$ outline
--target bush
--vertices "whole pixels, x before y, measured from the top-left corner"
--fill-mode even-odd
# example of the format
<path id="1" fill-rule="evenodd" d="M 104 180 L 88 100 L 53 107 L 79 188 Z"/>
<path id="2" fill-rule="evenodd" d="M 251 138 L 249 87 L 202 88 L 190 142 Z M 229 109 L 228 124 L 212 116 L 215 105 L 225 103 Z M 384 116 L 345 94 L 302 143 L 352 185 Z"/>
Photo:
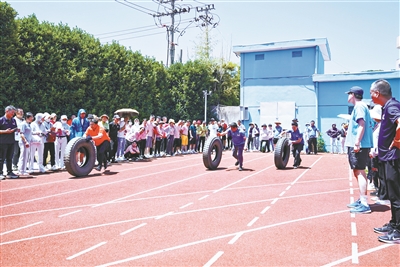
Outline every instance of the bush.
<path id="1" fill-rule="evenodd" d="M 325 146 L 325 142 L 323 138 L 322 139 L 322 135 L 320 135 L 317 140 L 317 151 L 320 152 L 325 152 L 327 151 Z"/>

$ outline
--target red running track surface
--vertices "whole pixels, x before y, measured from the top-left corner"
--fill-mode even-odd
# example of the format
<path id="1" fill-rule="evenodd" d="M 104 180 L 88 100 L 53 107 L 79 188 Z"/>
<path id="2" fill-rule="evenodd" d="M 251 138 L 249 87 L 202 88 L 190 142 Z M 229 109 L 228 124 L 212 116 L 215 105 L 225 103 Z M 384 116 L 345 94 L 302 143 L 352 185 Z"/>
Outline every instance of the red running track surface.
<path id="1" fill-rule="evenodd" d="M 244 171 L 238 171 L 230 152 L 225 152 L 217 170 L 209 171 L 203 166 L 201 154 L 154 159 L 150 161 L 113 164 L 108 172 L 99 173 L 94 169 L 88 177 L 76 178 L 65 172 L 57 172 L 26 178 L 1 181 L 1 229 L 0 234 L 1 266 L 400 266 L 399 245 L 390 245 L 379 242 L 373 228 L 388 222 L 390 218 L 390 207 L 374 205 L 370 199 L 372 213 L 351 215 L 346 205 L 358 197 L 358 184 L 349 170 L 346 156 L 326 154 L 314 155 L 303 155 L 302 168 L 295 169 L 288 167 L 284 170 L 276 170 L 273 161 L 273 153 L 244 153 Z"/>

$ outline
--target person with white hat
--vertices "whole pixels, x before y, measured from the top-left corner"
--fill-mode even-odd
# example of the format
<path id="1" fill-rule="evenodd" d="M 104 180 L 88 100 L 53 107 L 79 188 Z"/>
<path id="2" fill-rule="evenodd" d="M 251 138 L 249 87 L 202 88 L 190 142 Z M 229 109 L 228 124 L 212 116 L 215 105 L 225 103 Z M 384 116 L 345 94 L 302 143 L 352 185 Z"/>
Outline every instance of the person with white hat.
<path id="1" fill-rule="evenodd" d="M 54 125 L 56 134 L 55 147 L 55 160 L 56 168 L 63 170 L 65 170 L 64 158 L 65 152 L 66 147 L 68 142 L 68 137 L 70 134 L 69 126 L 67 123 L 68 119 L 66 115 L 62 115 L 61 120 L 55 123 Z"/>

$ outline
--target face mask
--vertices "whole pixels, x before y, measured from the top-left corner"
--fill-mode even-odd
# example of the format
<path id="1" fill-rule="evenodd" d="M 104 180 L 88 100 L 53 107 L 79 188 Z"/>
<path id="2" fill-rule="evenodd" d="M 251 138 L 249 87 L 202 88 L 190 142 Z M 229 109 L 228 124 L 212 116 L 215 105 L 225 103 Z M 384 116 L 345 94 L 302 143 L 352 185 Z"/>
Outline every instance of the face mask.
<path id="1" fill-rule="evenodd" d="M 48 118 L 44 120 L 47 122 L 50 122 L 50 119 Z"/>
<path id="2" fill-rule="evenodd" d="M 132 126 L 132 122 L 129 122 L 128 125 L 131 126 Z"/>

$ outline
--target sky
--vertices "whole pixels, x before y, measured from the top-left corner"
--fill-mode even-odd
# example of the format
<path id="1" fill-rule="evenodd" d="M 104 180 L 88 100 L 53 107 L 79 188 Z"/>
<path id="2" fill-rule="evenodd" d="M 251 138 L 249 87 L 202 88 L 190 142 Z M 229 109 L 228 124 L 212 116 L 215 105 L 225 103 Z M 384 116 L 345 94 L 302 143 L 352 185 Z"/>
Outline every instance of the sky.
<path id="1" fill-rule="evenodd" d="M 396 68 L 396 60 L 400 58 L 400 49 L 397 49 L 397 39 L 400 34 L 400 0 L 353 1 L 339 0 L 313 0 L 272 1 L 260 0 L 256 1 L 220 0 L 208 1 L 176 0 L 176 7 L 191 7 L 190 12 L 175 16 L 175 24 L 179 33 L 175 33 L 176 52 L 175 57 L 176 61 L 182 52 L 182 62 L 195 58 L 195 47 L 200 44 L 206 30 L 193 20 L 206 12 L 196 12 L 196 7 L 214 4 L 214 9 L 209 12 L 215 27 L 210 29 L 210 34 L 214 57 L 234 62 L 239 64 L 240 60 L 232 51 L 234 45 L 248 45 L 315 38 L 328 38 L 332 61 L 325 61 L 325 73 L 359 72 L 369 70 L 391 70 Z M 24 17 L 35 14 L 39 21 L 47 21 L 55 24 L 64 23 L 72 28 L 77 27 L 99 39 L 103 44 L 114 41 L 134 51 L 140 51 L 142 55 L 154 58 L 159 61 L 167 62 L 167 37 L 165 25 L 171 25 L 171 19 L 167 15 L 155 19 L 151 14 L 166 12 L 160 3 L 168 0 L 129 1 L 135 5 L 130 7 L 123 4 L 125 0 L 80 0 L 73 1 L 63 0 L 12 0 L 7 1 L 18 13 L 18 17 Z"/>

